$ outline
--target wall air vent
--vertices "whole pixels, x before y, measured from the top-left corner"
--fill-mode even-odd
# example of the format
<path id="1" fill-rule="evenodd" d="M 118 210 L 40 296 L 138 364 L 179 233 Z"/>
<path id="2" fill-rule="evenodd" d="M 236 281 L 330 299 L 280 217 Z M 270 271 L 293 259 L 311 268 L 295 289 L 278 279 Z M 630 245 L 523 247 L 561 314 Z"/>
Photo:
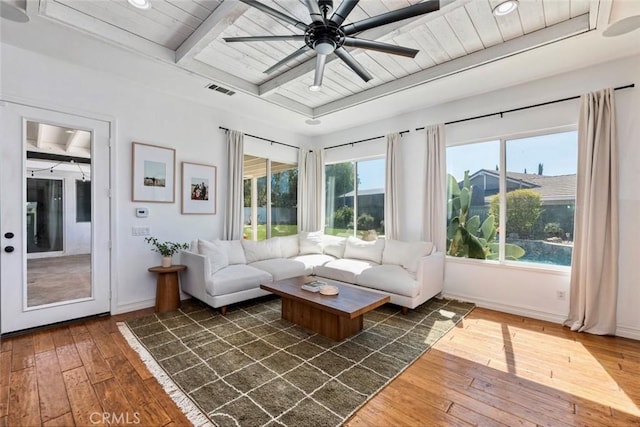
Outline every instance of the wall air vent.
<path id="1" fill-rule="evenodd" d="M 211 90 L 212 90 L 231 96 L 235 94 L 235 91 L 219 86 L 215 84 L 211 84 L 206 87 Z"/>

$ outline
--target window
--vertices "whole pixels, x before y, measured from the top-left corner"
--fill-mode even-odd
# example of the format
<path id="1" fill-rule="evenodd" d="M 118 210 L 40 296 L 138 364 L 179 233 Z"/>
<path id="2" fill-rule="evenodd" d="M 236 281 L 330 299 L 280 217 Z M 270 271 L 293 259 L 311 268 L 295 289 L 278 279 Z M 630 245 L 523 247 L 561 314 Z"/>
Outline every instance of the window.
<path id="1" fill-rule="evenodd" d="M 244 159 L 244 238 L 254 240 L 264 240 L 271 237 L 297 234 L 297 169 L 296 165 L 278 162 L 245 154 Z"/>
<path id="2" fill-rule="evenodd" d="M 566 266 L 571 265 L 573 241 L 577 164 L 577 132 L 573 131 L 524 138 L 499 140 L 451 147 L 447 148 L 448 194 L 447 247 L 448 255 L 461 257 L 502 260 Z"/>
<path id="3" fill-rule="evenodd" d="M 326 186 L 326 222 L 325 233 L 335 235 L 357 235 L 363 238 L 373 230 L 379 235 L 384 235 L 384 193 L 385 171 L 385 158 L 333 164 L 325 166 Z"/>
<path id="4" fill-rule="evenodd" d="M 76 222 L 91 222 L 91 181 L 84 181 L 76 180 Z"/>

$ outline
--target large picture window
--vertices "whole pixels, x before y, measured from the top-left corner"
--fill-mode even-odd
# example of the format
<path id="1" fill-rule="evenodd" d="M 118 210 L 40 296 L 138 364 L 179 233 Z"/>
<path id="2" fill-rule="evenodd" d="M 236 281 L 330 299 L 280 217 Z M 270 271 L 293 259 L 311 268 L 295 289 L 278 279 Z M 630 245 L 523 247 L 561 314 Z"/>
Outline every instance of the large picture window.
<path id="1" fill-rule="evenodd" d="M 296 165 L 278 162 L 256 156 L 244 155 L 244 238 L 252 240 L 264 240 L 271 237 L 292 235 L 297 233 L 297 186 L 298 170 Z"/>
<path id="2" fill-rule="evenodd" d="M 577 131 L 514 139 L 507 139 L 447 147 L 448 197 L 447 254 L 451 256 L 567 266 L 571 265 L 573 242 L 577 163 Z"/>
<path id="3" fill-rule="evenodd" d="M 325 233 L 344 236 L 355 235 L 362 237 L 370 236 L 374 230 L 376 235 L 384 235 L 384 199 L 385 159 L 374 159 L 332 164 L 325 166 L 326 188 L 326 222 Z"/>

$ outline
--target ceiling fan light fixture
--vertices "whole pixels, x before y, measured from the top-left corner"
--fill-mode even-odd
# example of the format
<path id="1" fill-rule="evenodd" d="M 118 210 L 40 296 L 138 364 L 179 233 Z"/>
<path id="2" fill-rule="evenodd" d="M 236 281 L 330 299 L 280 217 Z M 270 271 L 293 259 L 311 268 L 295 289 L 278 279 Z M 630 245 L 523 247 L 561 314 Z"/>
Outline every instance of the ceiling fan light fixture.
<path id="1" fill-rule="evenodd" d="M 129 4 L 139 9 L 146 10 L 150 8 L 151 6 L 150 0 L 127 0 Z"/>
<path id="2" fill-rule="evenodd" d="M 322 55 L 328 55 L 332 53 L 333 53 L 336 48 L 336 44 L 333 42 L 329 40 L 319 40 L 314 46 L 315 51 L 319 54 Z"/>
<path id="3" fill-rule="evenodd" d="M 504 16 L 515 11 L 518 6 L 518 0 L 505 0 L 494 7 L 492 11 L 493 15 L 497 17 L 500 16 Z"/>
<path id="4" fill-rule="evenodd" d="M 321 90 L 322 86 L 320 85 L 313 84 L 309 86 L 308 89 L 313 92 L 317 92 Z"/>

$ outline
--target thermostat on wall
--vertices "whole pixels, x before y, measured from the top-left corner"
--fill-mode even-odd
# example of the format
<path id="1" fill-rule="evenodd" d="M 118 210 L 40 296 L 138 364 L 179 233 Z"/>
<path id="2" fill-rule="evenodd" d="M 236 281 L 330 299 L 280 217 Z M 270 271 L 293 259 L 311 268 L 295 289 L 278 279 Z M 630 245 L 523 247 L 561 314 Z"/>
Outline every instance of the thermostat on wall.
<path id="1" fill-rule="evenodd" d="M 135 213 L 136 211 L 136 217 L 141 218 L 147 218 L 149 215 L 149 209 L 146 207 L 137 207 Z"/>

